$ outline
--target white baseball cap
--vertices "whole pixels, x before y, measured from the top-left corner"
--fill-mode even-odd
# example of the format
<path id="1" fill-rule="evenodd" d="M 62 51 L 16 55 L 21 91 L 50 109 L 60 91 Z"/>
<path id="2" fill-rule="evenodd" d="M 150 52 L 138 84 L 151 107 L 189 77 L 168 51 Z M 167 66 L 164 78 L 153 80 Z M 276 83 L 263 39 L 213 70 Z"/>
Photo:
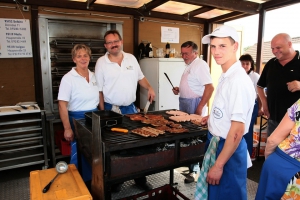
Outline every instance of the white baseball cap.
<path id="1" fill-rule="evenodd" d="M 237 31 L 233 28 L 229 26 L 224 25 L 215 29 L 211 34 L 205 35 L 202 39 L 202 43 L 205 44 L 209 44 L 210 42 L 210 38 L 211 36 L 220 37 L 230 37 L 235 41 L 237 42 L 238 40 L 238 36 Z"/>

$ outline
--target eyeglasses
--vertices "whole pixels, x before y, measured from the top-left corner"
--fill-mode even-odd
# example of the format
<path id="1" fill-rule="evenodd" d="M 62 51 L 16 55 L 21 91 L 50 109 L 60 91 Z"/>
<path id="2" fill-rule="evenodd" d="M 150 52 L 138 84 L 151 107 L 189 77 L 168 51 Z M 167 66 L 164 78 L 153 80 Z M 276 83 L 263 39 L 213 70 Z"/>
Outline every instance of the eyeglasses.
<path id="1" fill-rule="evenodd" d="M 195 52 L 193 51 L 189 53 L 181 53 L 179 54 L 183 57 L 184 56 L 189 56 L 193 54 Z"/>
<path id="2" fill-rule="evenodd" d="M 108 45 L 118 44 L 120 41 L 121 40 L 114 40 L 116 41 L 111 41 L 105 43 Z"/>

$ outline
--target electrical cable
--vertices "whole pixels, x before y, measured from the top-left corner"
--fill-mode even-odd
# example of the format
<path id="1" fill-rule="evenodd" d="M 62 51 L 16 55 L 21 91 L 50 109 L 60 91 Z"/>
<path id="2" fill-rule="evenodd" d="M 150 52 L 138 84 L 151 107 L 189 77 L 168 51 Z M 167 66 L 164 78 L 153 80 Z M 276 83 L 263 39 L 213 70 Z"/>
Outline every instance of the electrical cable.
<path id="1" fill-rule="evenodd" d="M 22 7 L 23 5 L 16 0 L 12 0 L 15 1 L 18 8 L 23 17 L 24 20 L 26 20 L 20 8 L 19 3 Z"/>

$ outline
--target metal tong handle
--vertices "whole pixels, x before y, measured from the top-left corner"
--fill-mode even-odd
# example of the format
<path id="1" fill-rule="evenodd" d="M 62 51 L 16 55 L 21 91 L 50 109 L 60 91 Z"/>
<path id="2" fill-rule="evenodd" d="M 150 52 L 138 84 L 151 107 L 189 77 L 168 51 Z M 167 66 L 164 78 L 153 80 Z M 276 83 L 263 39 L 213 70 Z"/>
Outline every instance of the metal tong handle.
<path id="1" fill-rule="evenodd" d="M 175 89 L 167 74 L 165 73 L 164 73 L 170 83 L 173 88 L 174 89 Z"/>

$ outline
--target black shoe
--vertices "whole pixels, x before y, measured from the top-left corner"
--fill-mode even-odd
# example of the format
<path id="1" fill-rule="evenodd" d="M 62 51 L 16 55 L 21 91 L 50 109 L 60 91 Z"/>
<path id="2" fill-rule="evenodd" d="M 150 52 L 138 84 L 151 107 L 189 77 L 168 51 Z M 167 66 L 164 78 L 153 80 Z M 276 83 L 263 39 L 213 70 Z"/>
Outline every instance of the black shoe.
<path id="1" fill-rule="evenodd" d="M 184 180 L 185 183 L 190 183 L 195 182 L 196 173 L 194 172 L 187 174 L 185 179 Z"/>
<path id="2" fill-rule="evenodd" d="M 149 182 L 146 182 L 142 183 L 136 183 L 136 185 L 137 185 L 142 189 L 146 191 L 152 190 L 153 188 L 153 187 Z"/>
<path id="3" fill-rule="evenodd" d="M 116 192 L 116 193 L 121 191 L 121 186 L 122 188 L 123 183 L 119 183 L 117 184 L 113 184 L 111 187 L 111 192 Z"/>

